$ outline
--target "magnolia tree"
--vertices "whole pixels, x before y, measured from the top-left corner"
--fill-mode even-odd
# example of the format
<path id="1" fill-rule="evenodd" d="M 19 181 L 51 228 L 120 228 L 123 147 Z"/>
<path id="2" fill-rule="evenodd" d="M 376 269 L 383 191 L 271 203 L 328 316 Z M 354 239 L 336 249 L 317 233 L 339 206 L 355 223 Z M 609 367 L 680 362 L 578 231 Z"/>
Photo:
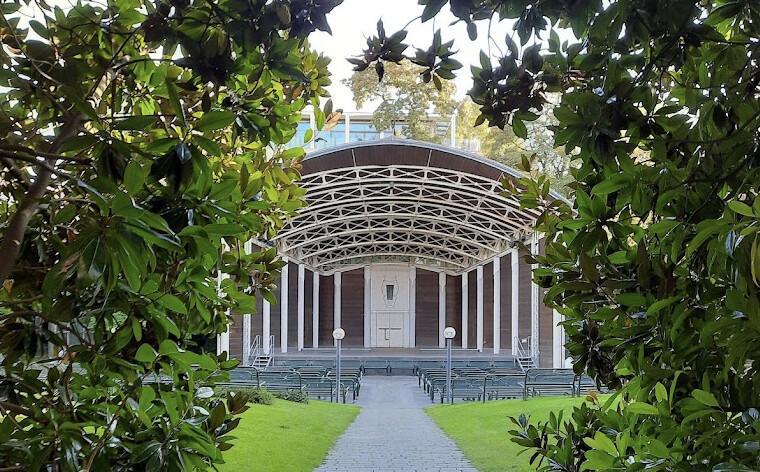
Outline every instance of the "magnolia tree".
<path id="1" fill-rule="evenodd" d="M 325 16 L 340 0 L 246 1 L 173 1 L 119 0 L 70 4 L 30 0 L 3 3 L 0 27 L 0 265 L 0 462 L 3 470 L 203 470 L 222 460 L 221 451 L 230 447 L 227 433 L 236 427 L 247 400 L 239 394 L 218 398 L 209 386 L 237 363 L 197 343 L 227 329 L 229 309 L 251 313 L 257 294 L 268 297 L 281 264 L 273 250 L 243 251 L 246 240 L 270 238 L 302 203 L 303 192 L 295 185 L 302 148 L 286 149 L 306 104 L 314 105 L 319 125 L 326 120 L 318 105 L 328 81 L 327 59 L 313 52 L 305 38 L 316 29 L 329 31 Z"/>
<path id="2" fill-rule="evenodd" d="M 422 22 L 432 19 L 446 5 L 474 38 L 478 33 L 477 23 L 507 22 L 513 29 L 503 38 L 488 38 L 504 52 L 497 57 L 482 53 L 479 66 L 473 68 L 471 98 L 481 108 L 477 122 L 512 130 L 518 136 L 527 136 L 526 122 L 534 121 L 544 108 L 549 93 L 561 93 L 554 139 L 573 158 L 571 204 L 551 199 L 546 178 L 520 180 L 522 205 L 542 210 L 537 229 L 547 238 L 545 255 L 538 257 L 533 279 L 548 290 L 544 301 L 561 312 L 576 373 L 585 372 L 617 392 L 608 400 L 597 400 L 540 424 L 518 417 L 511 439 L 529 449 L 531 461 L 543 470 L 687 470 L 744 471 L 760 469 L 760 154 L 760 3 L 754 0 L 611 0 L 420 0 Z M 403 31 L 389 35 L 379 30 L 361 56 L 351 59 L 360 69 L 378 62 L 410 60 L 424 67 L 423 79 L 446 80 L 454 69 L 452 46 L 434 37 L 430 48 L 408 53 Z"/>

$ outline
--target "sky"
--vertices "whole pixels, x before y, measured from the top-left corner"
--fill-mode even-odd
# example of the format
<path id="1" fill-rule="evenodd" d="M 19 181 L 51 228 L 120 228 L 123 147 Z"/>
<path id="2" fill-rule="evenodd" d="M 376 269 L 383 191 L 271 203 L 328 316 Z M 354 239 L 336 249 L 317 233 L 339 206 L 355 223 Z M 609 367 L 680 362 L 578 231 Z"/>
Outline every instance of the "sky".
<path id="1" fill-rule="evenodd" d="M 377 21 L 382 18 L 386 31 L 389 35 L 401 28 L 422 12 L 422 7 L 414 0 L 346 0 L 336 8 L 327 17 L 332 30 L 332 35 L 319 31 L 312 34 L 310 40 L 313 47 L 332 59 L 329 69 L 332 74 L 332 84 L 329 88 L 333 101 L 334 108 L 341 108 L 346 111 L 372 111 L 373 104 L 368 104 L 362 109 L 358 109 L 354 103 L 349 88 L 340 82 L 352 74 L 352 65 L 345 60 L 348 57 L 360 54 L 366 43 L 366 38 L 375 34 Z M 487 22 L 478 25 L 479 33 L 476 41 L 471 41 L 467 35 L 465 23 L 449 26 L 456 19 L 445 5 L 438 17 L 423 24 L 418 20 L 408 27 L 408 33 L 405 43 L 410 45 L 409 54 L 414 51 L 413 47 L 427 49 L 431 41 L 435 29 L 441 29 L 443 41 L 454 39 L 454 48 L 459 51 L 455 57 L 463 64 L 463 68 L 456 71 L 457 76 L 454 80 L 457 89 L 456 98 L 463 98 L 471 86 L 470 71 L 470 64 L 478 64 L 479 52 L 487 49 Z M 501 48 L 504 44 L 504 36 L 511 31 L 511 22 L 504 21 L 500 23 L 494 22 L 491 27 L 491 35 Z M 499 53 L 492 44 L 494 55 Z"/>

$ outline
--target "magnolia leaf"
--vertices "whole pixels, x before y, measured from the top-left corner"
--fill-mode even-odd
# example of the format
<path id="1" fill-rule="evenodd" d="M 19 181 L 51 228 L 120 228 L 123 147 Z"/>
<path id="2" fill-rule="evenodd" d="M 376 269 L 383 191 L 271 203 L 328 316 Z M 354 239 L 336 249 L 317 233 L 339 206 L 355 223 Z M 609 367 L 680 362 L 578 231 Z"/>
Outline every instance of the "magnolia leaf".
<path id="1" fill-rule="evenodd" d="M 182 314 L 187 314 L 187 309 L 183 302 L 179 298 L 174 295 L 170 294 L 163 294 L 158 300 L 159 304 L 168 309 L 175 312 Z"/>
<path id="2" fill-rule="evenodd" d="M 224 128 L 230 125 L 234 122 L 236 117 L 235 114 L 229 111 L 209 111 L 211 112 L 204 113 L 194 126 L 200 131 L 204 131 L 205 132 L 217 130 Z"/>
<path id="3" fill-rule="evenodd" d="M 135 360 L 141 362 L 148 363 L 152 362 L 156 359 L 157 355 L 156 351 L 155 351 L 151 345 L 147 344 L 142 344 L 138 349 L 135 355 Z"/>

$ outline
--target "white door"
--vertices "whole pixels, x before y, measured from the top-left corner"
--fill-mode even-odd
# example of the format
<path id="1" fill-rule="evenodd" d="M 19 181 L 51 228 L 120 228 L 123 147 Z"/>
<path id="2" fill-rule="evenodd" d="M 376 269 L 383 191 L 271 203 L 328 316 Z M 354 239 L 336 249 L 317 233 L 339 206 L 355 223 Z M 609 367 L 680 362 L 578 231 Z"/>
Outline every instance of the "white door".
<path id="1" fill-rule="evenodd" d="M 371 283 L 370 308 L 371 318 L 371 347 L 408 347 L 408 333 L 407 324 L 409 317 L 409 266 L 381 265 L 375 265 L 370 268 L 371 274 Z"/>
<path id="2" fill-rule="evenodd" d="M 404 321 L 404 317 L 403 313 L 393 312 L 383 312 L 375 311 L 376 323 L 376 331 L 375 335 L 376 343 L 376 347 L 403 347 Z"/>

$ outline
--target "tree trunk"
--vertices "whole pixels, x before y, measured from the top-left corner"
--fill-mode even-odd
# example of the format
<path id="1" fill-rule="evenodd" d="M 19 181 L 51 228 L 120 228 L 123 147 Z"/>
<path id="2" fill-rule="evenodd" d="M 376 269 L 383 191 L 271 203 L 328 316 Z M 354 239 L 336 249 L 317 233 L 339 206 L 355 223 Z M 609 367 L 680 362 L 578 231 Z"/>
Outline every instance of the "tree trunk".
<path id="1" fill-rule="evenodd" d="M 37 170 L 37 175 L 30 187 L 24 200 L 18 205 L 0 245 L 0 286 L 11 275 L 22 245 L 26 228 L 29 222 L 39 208 L 40 200 L 44 195 L 47 189 L 52 173 L 49 169 L 41 166 Z M 81 114 L 76 114 L 62 126 L 58 135 L 45 152 L 52 153 L 58 153 L 61 147 L 67 140 L 76 135 L 80 127 L 82 118 Z M 55 159 L 48 158 L 47 160 L 52 168 L 56 163 Z"/>

